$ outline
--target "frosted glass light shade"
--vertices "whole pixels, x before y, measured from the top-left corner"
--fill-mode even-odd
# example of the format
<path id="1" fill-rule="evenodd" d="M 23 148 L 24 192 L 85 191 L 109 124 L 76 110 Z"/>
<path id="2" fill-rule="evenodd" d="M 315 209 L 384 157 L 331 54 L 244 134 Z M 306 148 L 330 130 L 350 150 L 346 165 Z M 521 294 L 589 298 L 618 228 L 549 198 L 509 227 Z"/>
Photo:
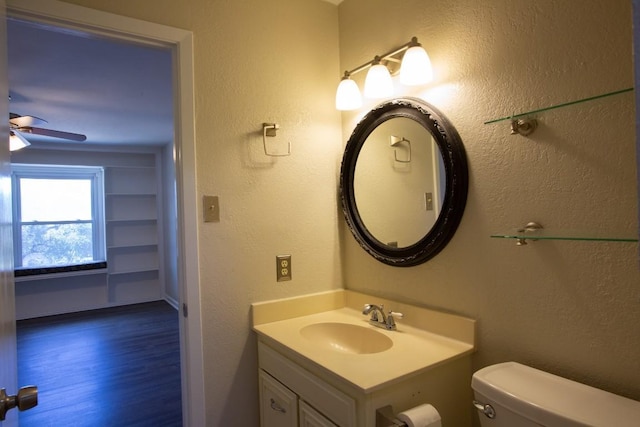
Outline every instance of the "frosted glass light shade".
<path id="1" fill-rule="evenodd" d="M 401 64 L 400 75 L 400 81 L 402 84 L 412 86 L 425 84 L 431 81 L 433 77 L 431 62 L 427 53 L 421 46 L 412 46 L 405 53 Z"/>
<path id="2" fill-rule="evenodd" d="M 362 99 L 359 88 L 355 82 L 349 78 L 345 78 L 341 80 L 336 92 L 336 110 L 352 110 L 360 108 L 362 105 Z"/>
<path id="3" fill-rule="evenodd" d="M 11 131 L 10 134 L 9 145 L 10 151 L 15 151 L 23 148 L 30 145 L 30 144 L 23 136 L 18 133 Z"/>
<path id="4" fill-rule="evenodd" d="M 374 64 L 369 70 L 365 79 L 364 94 L 367 98 L 383 98 L 391 96 L 393 93 L 393 84 L 390 73 L 386 66 L 379 64 Z"/>

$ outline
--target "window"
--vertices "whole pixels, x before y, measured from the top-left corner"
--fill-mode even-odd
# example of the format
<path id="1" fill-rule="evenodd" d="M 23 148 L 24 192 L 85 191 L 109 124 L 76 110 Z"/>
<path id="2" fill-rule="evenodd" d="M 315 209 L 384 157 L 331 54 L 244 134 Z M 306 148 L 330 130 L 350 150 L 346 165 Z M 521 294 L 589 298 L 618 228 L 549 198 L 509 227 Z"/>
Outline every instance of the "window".
<path id="1" fill-rule="evenodd" d="M 55 267 L 67 267 L 101 263 L 105 260 L 104 217 L 104 200 L 103 169 L 98 167 L 12 164 L 14 244 L 14 265 L 16 270 L 25 269 L 32 270 L 36 273 L 57 271 Z"/>

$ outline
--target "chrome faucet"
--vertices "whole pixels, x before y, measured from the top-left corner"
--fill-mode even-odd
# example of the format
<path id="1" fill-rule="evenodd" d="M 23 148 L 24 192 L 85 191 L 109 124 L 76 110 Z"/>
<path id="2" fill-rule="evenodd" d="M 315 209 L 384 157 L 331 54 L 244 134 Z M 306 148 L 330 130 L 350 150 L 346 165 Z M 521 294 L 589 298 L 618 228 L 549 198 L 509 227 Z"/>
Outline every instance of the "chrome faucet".
<path id="1" fill-rule="evenodd" d="M 383 305 L 365 304 L 362 312 L 364 316 L 365 315 L 370 315 L 369 323 L 375 326 L 387 329 L 388 330 L 397 330 L 396 325 L 394 317 L 401 318 L 403 317 L 403 314 L 397 312 L 389 311 L 388 315 L 385 314 Z"/>

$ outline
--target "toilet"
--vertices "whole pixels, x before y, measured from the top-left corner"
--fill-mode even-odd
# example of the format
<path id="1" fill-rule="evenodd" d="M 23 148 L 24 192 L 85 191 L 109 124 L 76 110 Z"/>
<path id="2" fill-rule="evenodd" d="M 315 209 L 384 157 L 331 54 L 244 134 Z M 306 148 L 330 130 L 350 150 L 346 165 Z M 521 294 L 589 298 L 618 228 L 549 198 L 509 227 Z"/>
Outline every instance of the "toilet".
<path id="1" fill-rule="evenodd" d="M 640 427 L 640 402 L 623 397 L 573 381 L 514 362 L 507 362 L 486 367 L 476 372 L 472 378 L 472 388 L 474 392 L 474 404 L 479 412 L 481 427 L 583 427 L 587 426 L 600 427 Z"/>

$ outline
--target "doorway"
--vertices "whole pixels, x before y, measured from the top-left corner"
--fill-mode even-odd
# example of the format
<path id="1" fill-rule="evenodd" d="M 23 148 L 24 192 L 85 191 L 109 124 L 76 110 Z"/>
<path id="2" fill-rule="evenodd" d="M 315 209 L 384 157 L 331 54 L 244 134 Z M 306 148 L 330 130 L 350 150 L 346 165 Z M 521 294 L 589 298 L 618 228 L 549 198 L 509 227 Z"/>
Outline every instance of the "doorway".
<path id="1" fill-rule="evenodd" d="M 80 31 L 104 37 L 150 46 L 165 46 L 173 52 L 174 82 L 174 112 L 176 117 L 172 158 L 175 169 L 175 180 L 177 211 L 176 255 L 178 260 L 176 275 L 179 286 L 177 304 L 181 311 L 179 318 L 184 425 L 205 425 L 204 410 L 204 388 L 202 370 L 202 336 L 200 322 L 199 286 L 198 277 L 197 218 L 195 188 L 195 156 L 192 71 L 192 36 L 190 32 L 57 2 L 34 0 L 25 5 L 18 1 L 7 1 L 8 17 L 55 25 L 70 31 Z M 185 312 L 188 306 L 188 318 Z"/>

